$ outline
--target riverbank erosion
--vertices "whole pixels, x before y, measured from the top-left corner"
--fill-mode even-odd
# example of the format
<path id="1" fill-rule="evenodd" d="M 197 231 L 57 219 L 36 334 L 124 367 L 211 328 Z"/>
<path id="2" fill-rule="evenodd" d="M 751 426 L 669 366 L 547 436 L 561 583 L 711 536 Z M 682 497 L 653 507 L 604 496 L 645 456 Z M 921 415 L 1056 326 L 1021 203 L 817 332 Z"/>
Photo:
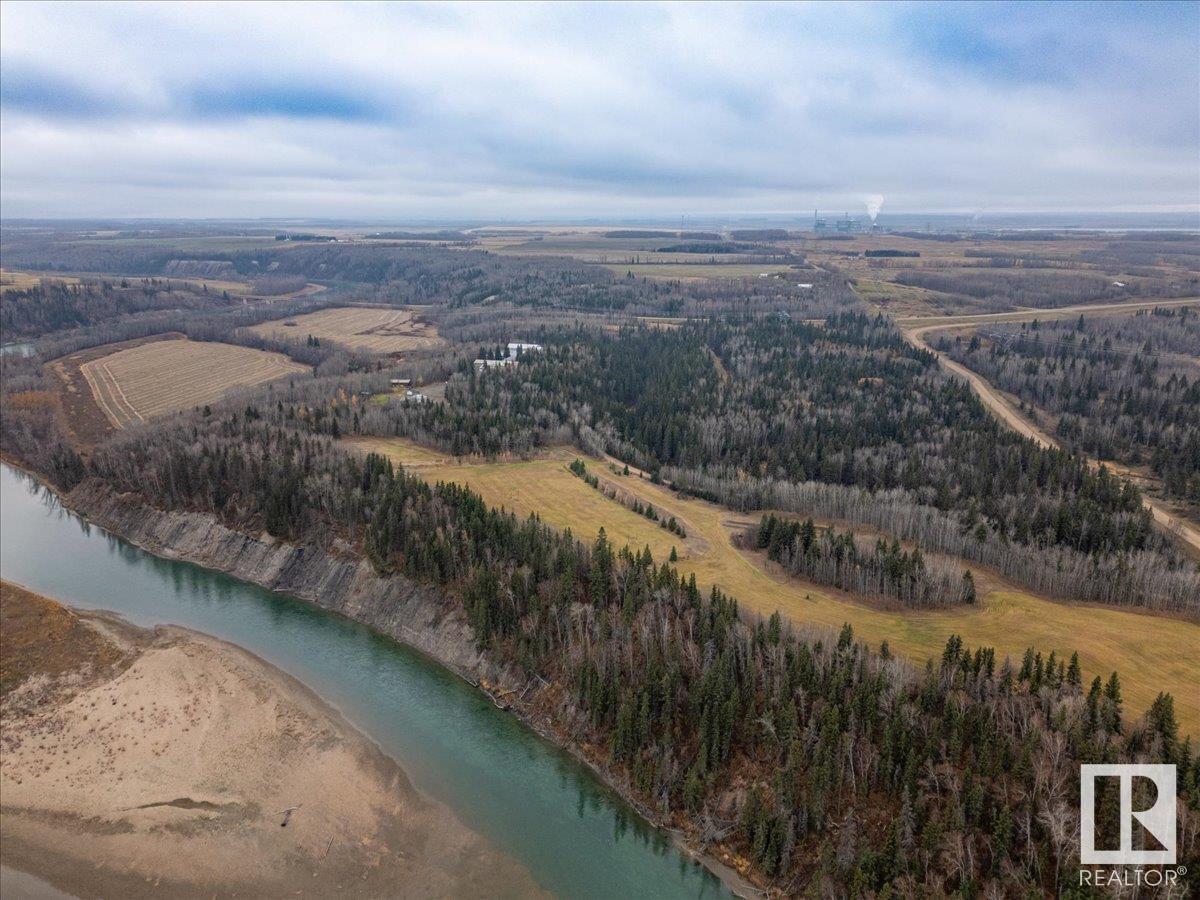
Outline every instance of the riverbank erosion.
<path id="1" fill-rule="evenodd" d="M 312 546 L 290 544 L 263 533 L 256 537 L 227 527 L 208 514 L 176 510 L 157 510 L 136 498 L 119 495 L 99 479 L 88 479 L 60 497 L 65 505 L 98 526 L 158 556 L 195 563 L 278 592 L 294 596 L 357 621 L 425 653 L 475 684 L 482 678 L 497 684 L 507 683 L 513 676 L 480 653 L 467 620 L 443 592 L 401 576 L 381 577 L 364 558 L 348 554 L 339 557 Z"/>
<path id="2" fill-rule="evenodd" d="M 758 891 L 737 872 L 747 873 L 748 864 L 713 843 L 687 823 L 660 815 L 638 803 L 626 778 L 609 767 L 607 750 L 580 739 L 571 727 L 579 713 L 560 685 L 545 682 L 498 662 L 480 651 L 473 631 L 459 603 L 443 590 L 400 575 L 380 576 L 368 561 L 350 554 L 338 555 L 314 547 L 283 542 L 263 533 L 255 537 L 227 527 L 208 514 L 178 510 L 160 510 L 147 505 L 140 496 L 118 494 L 99 479 L 88 479 L 69 492 L 57 492 L 63 504 L 91 523 L 158 556 L 194 563 L 308 602 L 351 619 L 423 653 L 492 697 L 496 705 L 511 711 L 534 731 L 573 754 L 651 823 L 671 830 L 680 846 L 719 877 L 731 891 L 747 897 Z"/>
<path id="3" fill-rule="evenodd" d="M 250 653 L 218 639 L 175 627 L 139 629 L 108 613 L 79 612 L 5 582 L 0 587 L 3 749 L 0 777 L 3 865 L 28 872 L 75 896 L 459 896 L 536 895 L 540 891 L 521 867 L 460 824 L 448 810 L 418 794 L 397 764 L 304 685 Z"/>

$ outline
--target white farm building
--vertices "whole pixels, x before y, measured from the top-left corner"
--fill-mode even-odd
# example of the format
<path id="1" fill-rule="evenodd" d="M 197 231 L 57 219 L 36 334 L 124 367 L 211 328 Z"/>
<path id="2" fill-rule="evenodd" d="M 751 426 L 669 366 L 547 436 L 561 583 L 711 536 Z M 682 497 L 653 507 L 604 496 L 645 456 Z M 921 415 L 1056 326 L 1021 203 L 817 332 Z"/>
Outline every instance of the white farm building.
<path id="1" fill-rule="evenodd" d="M 544 351 L 544 347 L 538 343 L 520 342 L 508 342 L 507 347 L 507 356 L 499 359 L 478 359 L 474 360 L 475 371 L 481 371 L 486 368 L 503 367 L 514 365 L 522 354 Z"/>

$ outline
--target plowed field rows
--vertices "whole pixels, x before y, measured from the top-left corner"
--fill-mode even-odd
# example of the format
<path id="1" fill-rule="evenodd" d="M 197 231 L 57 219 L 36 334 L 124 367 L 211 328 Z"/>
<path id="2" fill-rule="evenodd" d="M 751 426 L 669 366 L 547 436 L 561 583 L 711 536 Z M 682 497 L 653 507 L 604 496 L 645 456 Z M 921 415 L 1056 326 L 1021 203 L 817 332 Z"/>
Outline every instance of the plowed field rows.
<path id="1" fill-rule="evenodd" d="M 140 345 L 92 360 L 80 367 L 98 404 L 116 427 L 125 427 L 154 417 L 216 401 L 232 389 L 254 385 L 292 374 L 307 372 L 308 368 L 281 355 L 228 344 L 179 340 L 168 340 Z"/>
<path id="2" fill-rule="evenodd" d="M 288 319 L 266 322 L 249 329 L 255 333 L 280 339 L 303 340 L 310 336 L 318 339 L 331 341 L 353 349 L 382 354 L 392 354 L 434 346 L 441 343 L 435 327 L 418 319 L 414 310 L 355 307 L 341 307 L 322 310 Z"/>

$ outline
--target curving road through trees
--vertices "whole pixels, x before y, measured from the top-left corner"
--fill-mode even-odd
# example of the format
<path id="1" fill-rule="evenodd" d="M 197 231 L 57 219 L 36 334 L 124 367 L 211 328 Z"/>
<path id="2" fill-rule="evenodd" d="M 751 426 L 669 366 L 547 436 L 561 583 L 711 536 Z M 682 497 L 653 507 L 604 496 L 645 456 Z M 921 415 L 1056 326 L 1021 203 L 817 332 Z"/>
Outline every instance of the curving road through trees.
<path id="1" fill-rule="evenodd" d="M 985 324 L 1057 320 L 1087 316 L 1100 316 L 1130 314 L 1146 309 L 1200 306 L 1200 298 L 1192 298 L 1107 304 L 1079 305 L 1054 309 L 1027 309 L 998 313 L 949 316 L 920 316 L 898 317 L 894 319 L 907 341 L 915 347 L 932 353 L 944 369 L 966 380 L 988 409 L 1012 429 L 1046 447 L 1060 447 L 1055 440 L 1017 409 L 1004 395 L 978 374 L 934 349 L 926 340 L 926 335 L 939 331 L 967 328 Z M 1191 555 L 1200 557 L 1200 528 L 1173 512 L 1159 500 L 1143 495 L 1143 500 L 1158 525 L 1186 548 Z M 1102 465 L 1125 478 L 1134 475 L 1128 468 L 1114 462 L 1103 462 L 1089 458 L 1089 463 L 1096 467 Z"/>

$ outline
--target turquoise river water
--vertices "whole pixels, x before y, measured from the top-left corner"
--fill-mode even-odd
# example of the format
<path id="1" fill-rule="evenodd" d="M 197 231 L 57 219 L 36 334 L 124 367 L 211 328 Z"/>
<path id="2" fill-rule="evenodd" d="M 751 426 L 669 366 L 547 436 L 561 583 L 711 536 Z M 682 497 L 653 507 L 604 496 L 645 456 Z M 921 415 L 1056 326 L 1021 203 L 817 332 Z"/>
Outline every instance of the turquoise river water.
<path id="1" fill-rule="evenodd" d="M 464 824 L 522 863 L 542 887 L 559 896 L 577 898 L 712 898 L 732 896 L 713 874 L 678 850 L 665 834 L 649 826 L 582 764 L 540 737 L 467 684 L 422 655 L 353 622 L 296 600 L 194 565 L 153 556 L 89 524 L 64 509 L 54 496 L 14 469 L 0 465 L 0 576 L 79 608 L 111 610 L 144 627 L 168 622 L 206 632 L 244 647 L 305 682 L 396 759 L 419 789 L 448 806 Z"/>

